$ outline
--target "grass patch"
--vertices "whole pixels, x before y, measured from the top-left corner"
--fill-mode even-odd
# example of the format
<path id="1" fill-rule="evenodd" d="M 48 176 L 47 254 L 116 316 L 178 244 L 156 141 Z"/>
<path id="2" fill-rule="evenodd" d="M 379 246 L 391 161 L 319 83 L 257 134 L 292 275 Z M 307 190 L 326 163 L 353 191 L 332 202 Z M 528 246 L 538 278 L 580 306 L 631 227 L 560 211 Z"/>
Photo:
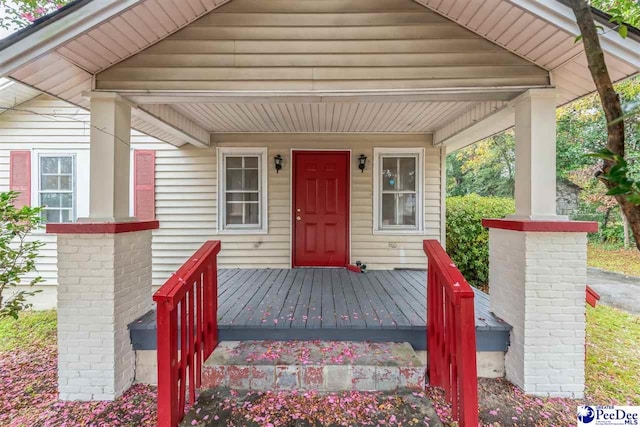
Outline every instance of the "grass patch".
<path id="1" fill-rule="evenodd" d="M 640 317 L 600 304 L 595 308 L 587 307 L 587 344 L 586 377 L 587 396 L 590 400 L 599 404 L 616 403 L 627 405 L 640 405 L 640 346 Z"/>
<path id="2" fill-rule="evenodd" d="M 625 249 L 592 244 L 588 245 L 588 266 L 625 274 L 631 276 L 640 277 L 640 252 L 635 248 Z"/>
<path id="3" fill-rule="evenodd" d="M 56 344 L 57 320 L 56 312 L 52 310 L 47 311 L 30 311 L 21 313 L 18 321 L 11 318 L 0 319 L 0 351 L 11 351 L 17 349 L 21 349 L 51 345 Z"/>

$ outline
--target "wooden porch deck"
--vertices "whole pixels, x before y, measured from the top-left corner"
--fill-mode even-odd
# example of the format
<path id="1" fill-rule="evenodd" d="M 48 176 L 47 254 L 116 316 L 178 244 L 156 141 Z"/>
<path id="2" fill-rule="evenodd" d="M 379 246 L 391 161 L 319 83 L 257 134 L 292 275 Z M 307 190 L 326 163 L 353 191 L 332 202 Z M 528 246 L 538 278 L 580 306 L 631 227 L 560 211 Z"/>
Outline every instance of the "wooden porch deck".
<path id="1" fill-rule="evenodd" d="M 300 340 L 407 341 L 417 349 L 426 349 L 426 271 L 404 270 L 376 270 L 361 274 L 342 269 L 307 268 L 303 269 L 223 269 L 219 271 L 219 303 L 218 312 L 220 340 Z M 488 295 L 476 290 L 475 308 L 478 351 L 504 351 L 508 345 L 510 327 L 490 313 Z M 151 312 L 130 325 L 132 340 L 135 349 L 155 349 L 155 312 Z"/>

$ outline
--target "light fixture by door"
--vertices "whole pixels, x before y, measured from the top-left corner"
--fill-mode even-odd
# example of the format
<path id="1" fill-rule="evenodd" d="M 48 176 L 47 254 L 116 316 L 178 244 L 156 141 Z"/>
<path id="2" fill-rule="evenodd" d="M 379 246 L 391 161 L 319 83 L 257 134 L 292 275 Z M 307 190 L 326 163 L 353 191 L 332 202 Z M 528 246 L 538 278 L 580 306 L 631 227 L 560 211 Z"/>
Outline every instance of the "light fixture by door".
<path id="1" fill-rule="evenodd" d="M 364 154 L 361 154 L 358 158 L 359 164 L 358 166 L 362 173 L 364 172 L 366 164 L 367 158 Z"/>
<path id="2" fill-rule="evenodd" d="M 279 154 L 274 157 L 275 169 L 278 174 L 281 169 L 282 169 L 283 157 Z"/>

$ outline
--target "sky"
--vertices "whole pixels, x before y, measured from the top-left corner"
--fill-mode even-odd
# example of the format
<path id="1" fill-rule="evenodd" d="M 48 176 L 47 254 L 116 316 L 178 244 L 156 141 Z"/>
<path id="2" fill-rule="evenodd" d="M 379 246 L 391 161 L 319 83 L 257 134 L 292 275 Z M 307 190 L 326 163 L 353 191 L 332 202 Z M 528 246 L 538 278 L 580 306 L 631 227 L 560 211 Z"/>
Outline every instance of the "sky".
<path id="1" fill-rule="evenodd" d="M 16 30 L 16 28 L 8 29 L 0 28 L 0 39 L 4 38 Z M 6 15 L 4 7 L 0 7 L 0 22 Z M 12 3 L 10 2 L 6 2 L 10 4 Z"/>
<path id="2" fill-rule="evenodd" d="M 15 30 L 7 30 L 3 28 L 0 28 L 0 39 L 4 38 L 13 32 Z M 2 14 L 1 12 L 0 15 Z"/>

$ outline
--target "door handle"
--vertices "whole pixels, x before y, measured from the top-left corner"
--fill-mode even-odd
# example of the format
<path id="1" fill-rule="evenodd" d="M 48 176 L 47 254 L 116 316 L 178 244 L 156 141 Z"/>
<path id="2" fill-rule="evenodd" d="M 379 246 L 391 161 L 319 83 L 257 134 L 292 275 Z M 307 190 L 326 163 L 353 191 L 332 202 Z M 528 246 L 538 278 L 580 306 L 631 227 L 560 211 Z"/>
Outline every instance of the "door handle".
<path id="1" fill-rule="evenodd" d="M 301 216 L 296 216 L 296 220 L 299 221 L 301 221 Z"/>

